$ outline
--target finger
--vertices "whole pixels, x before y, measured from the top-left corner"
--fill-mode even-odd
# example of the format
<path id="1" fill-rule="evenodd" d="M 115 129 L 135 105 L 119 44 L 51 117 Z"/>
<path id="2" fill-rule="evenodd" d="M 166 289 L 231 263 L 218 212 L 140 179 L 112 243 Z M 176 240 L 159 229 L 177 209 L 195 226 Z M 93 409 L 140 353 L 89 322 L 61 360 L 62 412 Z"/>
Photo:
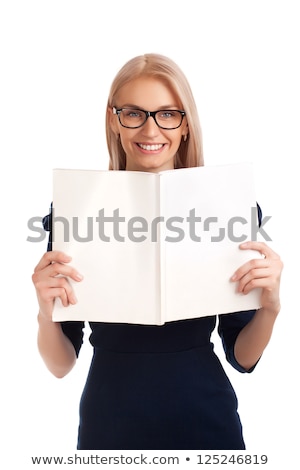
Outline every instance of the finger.
<path id="1" fill-rule="evenodd" d="M 34 270 L 34 272 L 44 269 L 47 266 L 54 262 L 63 263 L 68 263 L 70 262 L 72 258 L 68 255 L 62 252 L 58 251 L 50 251 L 45 253 L 37 265 Z"/>
<path id="2" fill-rule="evenodd" d="M 77 303 L 77 299 L 73 290 L 69 284 L 69 289 L 68 287 L 60 288 L 61 290 L 61 295 L 59 295 L 60 300 L 61 299 L 63 306 L 68 306 L 69 304 L 74 305 Z"/>
<path id="3" fill-rule="evenodd" d="M 42 301 L 49 302 L 53 302 L 56 297 L 60 297 L 61 301 L 64 306 L 68 306 L 70 304 L 76 304 L 77 300 L 74 292 L 70 284 L 66 278 L 60 277 L 62 278 L 48 278 L 47 286 L 46 284 L 38 286 L 38 296 Z"/>
<path id="4" fill-rule="evenodd" d="M 247 241 L 249 242 L 245 242 L 240 245 L 239 246 L 240 249 L 244 250 L 249 249 L 254 250 L 260 252 L 263 256 L 268 257 L 275 258 L 279 258 L 279 255 L 272 250 L 266 243 L 262 242 L 252 241 Z"/>
<path id="5" fill-rule="evenodd" d="M 245 292 L 246 287 L 247 287 L 250 283 L 252 287 L 253 285 L 257 280 L 270 278 L 271 274 L 272 274 L 270 268 L 266 268 L 262 269 L 256 269 L 249 272 L 244 276 L 242 278 L 239 282 L 237 288 L 238 292 Z"/>
<path id="6" fill-rule="evenodd" d="M 263 289 L 267 287 L 268 282 L 267 277 L 262 277 L 264 278 L 254 279 L 253 279 L 246 284 L 241 292 L 243 294 L 247 294 L 254 289 L 258 288 L 262 288 Z"/>
<path id="7" fill-rule="evenodd" d="M 66 291 L 68 290 L 63 287 L 54 287 L 56 288 L 51 288 L 51 297 L 53 302 L 56 298 L 60 298 L 61 302 L 64 307 L 68 307 L 70 304 L 73 305 L 77 303 L 77 300 L 73 291 L 68 292 Z"/>
<path id="8" fill-rule="evenodd" d="M 263 259 L 253 259 L 247 262 L 239 268 L 236 271 L 231 278 L 231 281 L 239 281 L 244 276 L 248 273 L 254 270 L 259 269 L 268 268 L 270 265 L 270 261 L 265 258 Z"/>
<path id="9" fill-rule="evenodd" d="M 52 289 L 54 290 L 58 289 L 60 293 L 58 296 L 61 299 L 63 306 L 68 306 L 69 304 L 74 305 L 77 303 L 77 299 L 74 292 L 67 279 L 64 280 L 67 282 L 60 287 Z"/>
<path id="10" fill-rule="evenodd" d="M 50 276 L 53 277 L 61 275 L 66 276 L 71 278 L 75 281 L 82 281 L 83 277 L 76 269 L 71 266 L 64 264 L 54 261 L 56 262 L 50 262 L 50 264 L 46 264 L 42 269 L 39 267 L 36 268 L 32 276 L 33 283 L 35 284 L 40 281 L 40 280 Z M 37 266 L 43 266 L 44 262 L 43 263 Z"/>
<path id="11" fill-rule="evenodd" d="M 66 276 L 76 281 L 80 281 L 84 278 L 83 277 L 76 269 L 68 265 L 63 264 L 55 262 L 45 268 L 45 274 L 46 274 L 52 277 L 61 276 Z"/>
<path id="12" fill-rule="evenodd" d="M 61 287 L 56 287 L 58 288 L 52 288 L 51 291 L 52 300 L 54 301 L 56 297 L 60 299 L 63 306 L 66 307 L 70 304 L 76 303 L 77 302 L 72 302 L 72 297 L 69 297 L 65 289 Z"/>

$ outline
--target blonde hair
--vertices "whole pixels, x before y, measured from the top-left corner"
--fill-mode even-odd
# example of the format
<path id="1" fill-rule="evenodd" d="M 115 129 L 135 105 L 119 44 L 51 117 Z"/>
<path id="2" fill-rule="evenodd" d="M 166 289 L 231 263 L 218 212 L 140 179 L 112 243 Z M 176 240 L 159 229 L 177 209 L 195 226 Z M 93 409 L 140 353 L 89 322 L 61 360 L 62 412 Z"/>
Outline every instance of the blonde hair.
<path id="1" fill-rule="evenodd" d="M 189 130 L 186 142 L 182 140 L 175 158 L 175 168 L 194 167 L 203 165 L 202 134 L 197 109 L 190 86 L 185 76 L 177 64 L 167 57 L 157 54 L 152 53 L 135 57 L 127 62 L 120 70 L 112 83 L 108 99 L 106 117 L 106 138 L 110 157 L 109 170 L 125 170 L 126 164 L 126 156 L 122 146 L 120 140 L 113 131 L 110 124 L 109 110 L 115 105 L 115 98 L 120 89 L 126 84 L 131 81 L 141 77 L 148 77 L 155 78 L 162 81 L 167 84 L 179 99 L 185 112 Z"/>

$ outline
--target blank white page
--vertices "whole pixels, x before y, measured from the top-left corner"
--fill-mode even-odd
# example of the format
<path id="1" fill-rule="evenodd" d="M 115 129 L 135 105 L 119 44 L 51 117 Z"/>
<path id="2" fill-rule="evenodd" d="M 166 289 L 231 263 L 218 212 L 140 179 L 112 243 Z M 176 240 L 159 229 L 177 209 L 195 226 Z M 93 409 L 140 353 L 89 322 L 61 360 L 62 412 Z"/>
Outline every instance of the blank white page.
<path id="1" fill-rule="evenodd" d="M 79 303 L 66 308 L 62 306 L 60 300 L 56 300 L 53 318 L 56 321 L 77 320 L 151 324 L 160 322 L 159 244 L 151 241 L 150 231 L 139 232 L 137 227 L 144 228 L 136 221 L 133 225 L 136 229 L 131 238 L 147 237 L 143 242 L 129 240 L 128 227 L 130 218 L 141 216 L 150 221 L 159 215 L 159 180 L 157 175 L 146 173 L 115 171 L 73 170 L 62 170 L 58 169 L 53 171 L 53 195 L 54 217 L 65 217 L 70 225 L 69 242 L 62 222 L 58 221 L 54 223 L 54 238 L 53 249 L 65 251 L 72 257 L 72 265 L 84 276 L 84 280 L 78 283 L 70 280 Z M 119 217 L 125 217 L 125 222 L 116 222 L 105 221 L 102 237 L 109 237 L 110 241 L 102 241 L 99 236 L 99 224 L 95 220 L 104 207 L 104 217 L 113 217 L 114 210 L 119 209 Z M 88 224 L 92 222 L 93 228 L 92 240 L 80 241 L 77 233 L 83 238 L 88 236 Z M 77 219 L 79 227 L 77 231 L 73 228 Z"/>
<path id="2" fill-rule="evenodd" d="M 256 221 L 256 201 L 252 168 L 252 164 L 231 164 L 178 170 L 165 172 L 161 181 L 161 206 L 166 218 L 181 217 L 184 222 L 174 221 L 170 226 L 171 230 L 166 226 L 165 238 L 173 241 L 164 241 L 164 271 L 162 277 L 165 294 L 165 321 L 168 321 L 241 311 L 259 307 L 260 291 L 259 288 L 247 295 L 236 293 L 236 283 L 230 282 L 230 278 L 238 267 L 250 259 L 260 257 L 258 252 L 238 249 L 239 242 L 233 240 L 245 235 L 247 240 L 251 240 L 251 226 L 253 215 Z M 174 227 L 182 229 L 184 233 L 183 241 L 174 241 L 179 238 L 180 231 L 175 232 Z M 196 237 L 200 237 L 202 241 L 193 241 Z M 186 219 L 190 214 L 193 222 Z M 194 214 L 189 212 L 194 209 Z M 196 220 L 197 216 L 202 220 Z"/>

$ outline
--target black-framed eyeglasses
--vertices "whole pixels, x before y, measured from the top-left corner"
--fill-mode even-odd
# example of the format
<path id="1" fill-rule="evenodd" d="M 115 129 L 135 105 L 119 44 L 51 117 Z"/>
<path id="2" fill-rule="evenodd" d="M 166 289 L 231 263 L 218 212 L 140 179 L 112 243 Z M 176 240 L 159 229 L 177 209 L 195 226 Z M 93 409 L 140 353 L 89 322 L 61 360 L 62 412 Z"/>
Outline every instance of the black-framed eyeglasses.
<path id="1" fill-rule="evenodd" d="M 179 128 L 181 126 L 183 119 L 186 114 L 184 110 L 169 110 L 147 111 L 139 109 L 127 108 L 122 108 L 118 109 L 113 106 L 113 114 L 117 115 L 120 123 L 123 127 L 133 129 L 138 128 L 144 125 L 149 117 L 152 117 L 157 125 L 159 127 L 166 130 L 171 130 Z"/>

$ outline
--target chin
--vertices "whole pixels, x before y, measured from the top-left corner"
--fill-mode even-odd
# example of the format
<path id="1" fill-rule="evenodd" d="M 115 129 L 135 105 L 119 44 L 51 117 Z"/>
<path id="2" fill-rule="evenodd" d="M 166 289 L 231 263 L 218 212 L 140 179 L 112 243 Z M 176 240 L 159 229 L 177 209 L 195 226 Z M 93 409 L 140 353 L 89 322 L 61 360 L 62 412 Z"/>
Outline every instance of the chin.
<path id="1" fill-rule="evenodd" d="M 167 170 L 174 169 L 174 159 L 172 159 L 165 161 L 165 159 L 162 160 L 159 156 L 144 155 L 141 157 L 137 158 L 128 161 L 127 170 L 136 171 L 142 171 L 157 172 Z"/>

